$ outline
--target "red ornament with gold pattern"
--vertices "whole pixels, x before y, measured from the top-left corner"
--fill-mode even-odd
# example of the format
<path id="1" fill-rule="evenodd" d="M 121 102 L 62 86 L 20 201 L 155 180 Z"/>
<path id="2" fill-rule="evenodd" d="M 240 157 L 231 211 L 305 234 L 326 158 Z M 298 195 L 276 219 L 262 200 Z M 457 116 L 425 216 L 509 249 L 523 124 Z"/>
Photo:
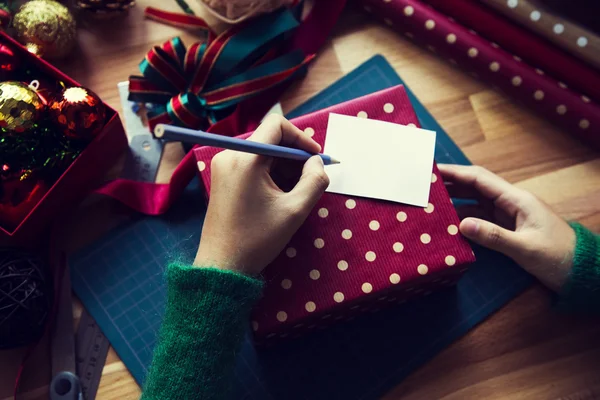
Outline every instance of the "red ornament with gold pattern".
<path id="1" fill-rule="evenodd" d="M 104 126 L 106 115 L 106 110 L 104 104 L 96 94 L 87 88 L 79 87 L 72 87 L 63 90 L 57 98 L 51 101 L 48 107 L 49 115 L 51 119 L 67 137 L 80 140 L 91 140 L 101 131 Z"/>

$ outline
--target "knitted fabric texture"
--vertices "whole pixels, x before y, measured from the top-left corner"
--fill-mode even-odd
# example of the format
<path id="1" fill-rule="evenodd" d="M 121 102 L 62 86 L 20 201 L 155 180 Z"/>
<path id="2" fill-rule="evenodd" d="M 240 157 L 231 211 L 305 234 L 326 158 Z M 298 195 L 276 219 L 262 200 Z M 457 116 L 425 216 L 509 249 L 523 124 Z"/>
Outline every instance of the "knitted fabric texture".
<path id="1" fill-rule="evenodd" d="M 596 235 L 578 223 L 570 223 L 576 234 L 576 245 L 573 263 L 573 267 L 569 275 L 569 278 L 562 291 L 559 307 L 564 310 L 580 313 L 591 313 L 600 314 L 600 236 Z"/>
<path id="2" fill-rule="evenodd" d="M 174 263 L 168 266 L 167 275 L 168 285 L 167 304 L 157 346 L 154 351 L 153 361 L 146 379 L 142 400 L 195 399 L 227 399 L 231 383 L 236 354 L 249 322 L 250 310 L 260 296 L 263 285 L 263 281 L 232 272 L 211 268 L 198 268 Z"/>

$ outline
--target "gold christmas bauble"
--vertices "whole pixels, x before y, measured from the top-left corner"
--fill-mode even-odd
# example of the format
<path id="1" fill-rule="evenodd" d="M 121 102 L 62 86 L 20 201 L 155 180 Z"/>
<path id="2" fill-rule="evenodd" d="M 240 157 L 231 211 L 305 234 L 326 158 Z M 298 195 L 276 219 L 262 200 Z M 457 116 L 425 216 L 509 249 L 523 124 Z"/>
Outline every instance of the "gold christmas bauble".
<path id="1" fill-rule="evenodd" d="M 44 109 L 44 104 L 39 96 L 34 89 L 23 83 L 15 81 L 0 82 L 0 126 L 4 131 L 20 133 L 30 129 L 34 124 L 38 122 L 43 109 Z"/>
<path id="2" fill-rule="evenodd" d="M 53 0 L 32 0 L 22 5 L 13 18 L 13 25 L 16 32 L 17 39 L 32 52 L 45 58 L 56 59 L 66 56 L 70 52 L 74 45 L 76 40 L 76 23 L 73 16 L 67 7 Z"/>

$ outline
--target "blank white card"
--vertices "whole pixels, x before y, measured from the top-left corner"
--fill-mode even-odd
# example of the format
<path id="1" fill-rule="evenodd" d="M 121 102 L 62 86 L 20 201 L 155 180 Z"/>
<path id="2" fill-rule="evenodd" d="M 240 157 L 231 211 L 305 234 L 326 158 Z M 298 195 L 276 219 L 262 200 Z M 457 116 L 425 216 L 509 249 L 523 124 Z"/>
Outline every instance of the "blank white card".
<path id="1" fill-rule="evenodd" d="M 340 160 L 340 164 L 326 166 L 325 170 L 330 179 L 329 192 L 386 200 L 417 206 L 426 207 L 428 203 L 434 157 L 436 132 L 381 121 L 335 114 L 330 114 L 323 153 Z"/>

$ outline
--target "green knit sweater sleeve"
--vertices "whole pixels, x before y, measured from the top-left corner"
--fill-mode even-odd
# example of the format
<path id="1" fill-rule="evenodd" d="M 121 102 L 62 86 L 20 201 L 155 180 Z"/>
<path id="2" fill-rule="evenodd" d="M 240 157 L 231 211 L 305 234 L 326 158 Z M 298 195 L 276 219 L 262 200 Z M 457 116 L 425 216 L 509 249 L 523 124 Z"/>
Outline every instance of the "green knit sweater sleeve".
<path id="1" fill-rule="evenodd" d="M 263 281 L 236 273 L 212 268 L 199 268 L 177 264 L 170 264 L 167 270 L 168 289 L 166 309 L 150 369 L 146 379 L 141 400 L 200 399 L 227 399 L 233 376 L 236 354 L 248 325 L 250 310 L 261 294 Z"/>
<path id="2" fill-rule="evenodd" d="M 569 275 L 568 281 L 563 288 L 560 301 L 560 307 L 564 309 L 577 312 L 592 313 L 600 314 L 600 236 L 596 235 L 578 223 L 570 223 L 576 234 L 576 246 L 574 254 L 573 267 Z"/>

